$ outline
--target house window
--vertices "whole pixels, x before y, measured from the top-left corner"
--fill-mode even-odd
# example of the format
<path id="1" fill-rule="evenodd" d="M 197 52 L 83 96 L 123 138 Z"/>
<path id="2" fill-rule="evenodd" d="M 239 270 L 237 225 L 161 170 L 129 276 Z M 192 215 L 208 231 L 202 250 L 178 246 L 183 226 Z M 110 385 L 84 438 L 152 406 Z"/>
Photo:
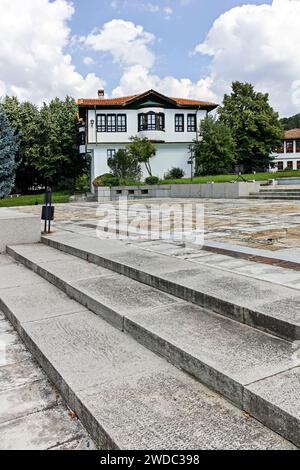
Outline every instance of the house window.
<path id="1" fill-rule="evenodd" d="M 296 140 L 296 152 L 299 153 L 300 153 L 300 140 Z"/>
<path id="2" fill-rule="evenodd" d="M 154 113 L 149 113 L 147 116 L 147 130 L 156 130 L 156 114 Z"/>
<path id="3" fill-rule="evenodd" d="M 116 132 L 116 115 L 114 114 L 108 114 L 107 117 L 107 132 Z"/>
<path id="4" fill-rule="evenodd" d="M 297 161 L 297 170 L 300 170 L 300 161 Z"/>
<path id="5" fill-rule="evenodd" d="M 97 132 L 106 132 L 106 115 L 104 114 L 101 114 L 97 115 Z"/>
<path id="6" fill-rule="evenodd" d="M 293 161 L 288 161 L 287 164 L 287 169 L 293 170 Z"/>
<path id="7" fill-rule="evenodd" d="M 278 171 L 282 171 L 284 168 L 283 163 L 284 162 L 280 161 L 277 163 L 277 167 Z"/>
<path id="8" fill-rule="evenodd" d="M 127 118 L 126 114 L 119 114 L 117 117 L 117 132 L 127 132 Z"/>
<path id="9" fill-rule="evenodd" d="M 189 114 L 187 118 L 187 131 L 190 132 L 196 132 L 196 115 L 194 114 Z"/>
<path id="10" fill-rule="evenodd" d="M 107 149 L 107 159 L 114 157 L 116 153 L 116 150 L 114 149 Z"/>
<path id="11" fill-rule="evenodd" d="M 175 117 L 175 132 L 184 132 L 184 115 L 182 114 L 176 114 Z"/>
<path id="12" fill-rule="evenodd" d="M 294 147 L 293 149 L 294 145 L 293 140 L 289 140 L 291 141 L 287 141 L 286 144 L 286 152 L 289 153 L 293 153 L 294 149 Z"/>
<path id="13" fill-rule="evenodd" d="M 146 115 L 144 114 L 139 114 L 138 117 L 138 130 L 139 132 L 145 130 L 147 128 L 147 124 Z"/>
<path id="14" fill-rule="evenodd" d="M 165 115 L 162 113 L 158 113 L 150 112 L 146 114 L 139 114 L 138 117 L 138 131 L 152 131 L 157 130 L 164 131 L 165 129 Z"/>

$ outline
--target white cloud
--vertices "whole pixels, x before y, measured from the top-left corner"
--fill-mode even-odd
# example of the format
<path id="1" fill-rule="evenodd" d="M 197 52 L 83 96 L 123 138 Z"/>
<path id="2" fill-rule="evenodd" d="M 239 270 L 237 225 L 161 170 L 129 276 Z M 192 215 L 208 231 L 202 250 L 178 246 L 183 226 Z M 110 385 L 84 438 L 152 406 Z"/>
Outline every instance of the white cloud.
<path id="1" fill-rule="evenodd" d="M 187 98 L 197 98 L 212 101 L 216 100 L 216 96 L 212 91 L 212 83 L 210 78 L 202 79 L 195 83 L 186 78 L 178 79 L 170 76 L 162 77 L 152 74 L 150 70 L 140 65 L 136 65 L 127 69 L 121 78 L 119 86 L 114 89 L 112 94 L 116 97 L 129 94 L 129 95 L 141 92 L 151 88 L 169 96 Z"/>
<path id="2" fill-rule="evenodd" d="M 107 23 L 100 29 L 96 29 L 85 38 L 81 39 L 86 45 L 99 52 L 106 52 L 112 55 L 114 62 L 124 66 L 141 65 L 149 68 L 153 66 L 155 59 L 154 55 L 149 48 L 149 45 L 154 42 L 155 38 L 153 34 L 144 31 L 143 27 L 135 24 L 129 21 L 125 21 L 120 19 L 115 19 Z"/>
<path id="3" fill-rule="evenodd" d="M 93 58 L 89 57 L 84 57 L 83 61 L 85 65 L 89 66 L 94 64 L 94 62 Z"/>
<path id="4" fill-rule="evenodd" d="M 195 49 L 195 53 L 207 54 L 212 57 L 211 71 L 212 89 L 220 98 L 224 92 L 229 90 L 230 83 L 234 80 L 248 81 L 253 83 L 257 89 L 270 93 L 270 99 L 273 106 L 283 114 L 289 114 L 300 111 L 299 106 L 300 62 L 297 52 L 297 48 L 300 43 L 300 0 L 274 0 L 272 5 L 245 5 L 231 9 L 216 20 L 203 43 L 199 44 Z"/>
<path id="5" fill-rule="evenodd" d="M 202 98 L 206 100 L 216 100 L 216 95 L 211 91 L 212 84 L 210 78 L 202 79 L 194 83 L 190 79 L 186 78 L 162 77 L 152 72 L 155 62 L 156 57 L 151 48 L 156 39 L 154 35 L 144 30 L 143 27 L 128 21 L 115 19 L 105 24 L 100 29 L 96 29 L 86 37 L 80 38 L 80 42 L 98 52 L 111 54 L 115 63 L 119 64 L 123 70 L 119 85 L 111 92 L 114 97 L 139 93 L 151 88 L 161 92 L 170 96 L 190 98 Z M 170 15 L 172 11 L 168 9 L 164 12 Z"/>
<path id="6" fill-rule="evenodd" d="M 1 0 L 0 31 L 0 68 L 1 72 L 0 93 L 1 97 L 5 94 L 16 95 L 22 100 L 29 99 L 39 104 L 48 99 L 58 96 L 64 97 L 67 93 L 76 97 L 89 95 L 94 96 L 96 90 L 105 84 L 93 72 L 84 77 L 77 72 L 70 55 L 65 53 L 64 49 L 68 45 L 70 31 L 67 24 L 74 12 L 72 4 L 66 0 L 28 0 L 24 1 L 16 0 Z"/>

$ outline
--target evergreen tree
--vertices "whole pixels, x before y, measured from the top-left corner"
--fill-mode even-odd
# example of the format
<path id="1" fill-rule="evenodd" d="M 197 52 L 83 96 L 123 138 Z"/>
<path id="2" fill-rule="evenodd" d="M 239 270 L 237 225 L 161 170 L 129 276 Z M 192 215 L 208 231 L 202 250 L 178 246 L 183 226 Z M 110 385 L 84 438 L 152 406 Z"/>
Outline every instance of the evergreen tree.
<path id="1" fill-rule="evenodd" d="M 39 111 L 37 107 L 29 102 L 20 103 L 16 97 L 5 97 L 1 104 L 1 106 L 9 120 L 10 124 L 16 131 L 19 137 L 19 147 L 16 158 L 18 165 L 16 173 L 16 180 L 15 184 L 17 189 L 24 193 L 30 188 L 39 184 L 40 184 L 39 172 L 35 167 L 33 161 L 34 152 L 39 150 L 38 140 L 39 120 Z"/>
<path id="2" fill-rule="evenodd" d="M 208 116 L 202 121 L 201 128 L 202 140 L 194 143 L 194 148 L 196 160 L 196 172 L 200 175 L 210 175 L 226 173 L 232 171 L 236 160 L 236 146 L 230 130 L 226 125 L 210 116 Z"/>
<path id="3" fill-rule="evenodd" d="M 244 171 L 249 172 L 259 169 L 264 169 L 268 168 L 273 159 L 269 156 L 274 150 L 280 146 L 283 138 L 283 130 L 279 120 L 278 113 L 274 112 L 269 103 L 269 96 L 266 94 L 255 92 L 254 87 L 248 83 L 234 82 L 232 85 L 232 91 L 231 95 L 225 95 L 223 105 L 219 110 L 220 121 L 230 128 L 236 144 L 237 163 L 243 167 Z"/>
<path id="4" fill-rule="evenodd" d="M 14 186 L 15 180 L 15 175 L 16 163 L 15 159 L 18 148 L 18 142 L 16 134 L 15 136 L 15 131 L 10 125 L 9 121 L 4 112 L 0 108 L 0 198 L 8 196 L 11 192 Z"/>

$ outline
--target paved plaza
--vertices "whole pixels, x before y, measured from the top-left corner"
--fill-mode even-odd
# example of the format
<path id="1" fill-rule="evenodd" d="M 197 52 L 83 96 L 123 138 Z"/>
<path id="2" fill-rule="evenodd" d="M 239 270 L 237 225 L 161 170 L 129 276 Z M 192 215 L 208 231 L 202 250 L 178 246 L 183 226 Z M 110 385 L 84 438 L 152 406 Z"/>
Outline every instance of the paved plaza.
<path id="1" fill-rule="evenodd" d="M 300 201 L 281 201 L 259 200 L 231 200 L 168 199 L 160 200 L 129 201 L 130 205 L 142 204 L 146 207 L 162 204 L 176 205 L 193 203 L 204 205 L 205 220 L 204 220 L 205 240 L 221 241 L 259 249 L 266 249 L 274 251 L 290 248 L 300 248 Z M 106 204 L 90 203 L 73 203 L 56 205 L 55 212 L 55 220 L 60 228 L 65 224 L 64 228 L 69 228 L 68 224 L 84 225 L 89 222 L 94 224 L 98 222 L 97 211 L 101 207 L 105 208 Z M 40 215 L 41 211 L 40 205 L 30 207 L 20 207 L 15 210 L 32 214 Z M 109 205 L 116 205 L 115 202 Z"/>

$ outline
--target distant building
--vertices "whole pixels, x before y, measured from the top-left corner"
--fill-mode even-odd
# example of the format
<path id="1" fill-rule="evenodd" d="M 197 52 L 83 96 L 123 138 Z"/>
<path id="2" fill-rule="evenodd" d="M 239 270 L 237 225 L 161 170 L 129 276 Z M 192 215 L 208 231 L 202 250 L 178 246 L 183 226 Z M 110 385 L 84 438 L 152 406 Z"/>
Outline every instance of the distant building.
<path id="1" fill-rule="evenodd" d="M 106 160 L 120 149 L 126 148 L 132 136 L 146 137 L 157 145 L 157 153 L 151 162 L 153 175 L 162 178 L 167 171 L 173 167 L 179 167 L 183 169 L 188 177 L 191 168 L 188 162 L 190 156 L 189 147 L 199 136 L 200 123 L 210 111 L 215 109 L 217 105 L 210 102 L 188 99 L 167 97 L 153 90 L 132 96 L 109 99 L 105 99 L 103 90 L 99 90 L 98 99 L 77 99 L 81 124 L 79 129 L 80 135 L 80 153 L 90 155 L 91 163 L 91 180 L 100 175 L 110 171 Z"/>
<path id="2" fill-rule="evenodd" d="M 272 171 L 281 171 L 286 169 L 295 170 L 300 170 L 300 129 L 296 128 L 285 132 L 284 140 L 281 147 L 275 152 L 271 155 L 274 157 L 275 168 Z"/>

